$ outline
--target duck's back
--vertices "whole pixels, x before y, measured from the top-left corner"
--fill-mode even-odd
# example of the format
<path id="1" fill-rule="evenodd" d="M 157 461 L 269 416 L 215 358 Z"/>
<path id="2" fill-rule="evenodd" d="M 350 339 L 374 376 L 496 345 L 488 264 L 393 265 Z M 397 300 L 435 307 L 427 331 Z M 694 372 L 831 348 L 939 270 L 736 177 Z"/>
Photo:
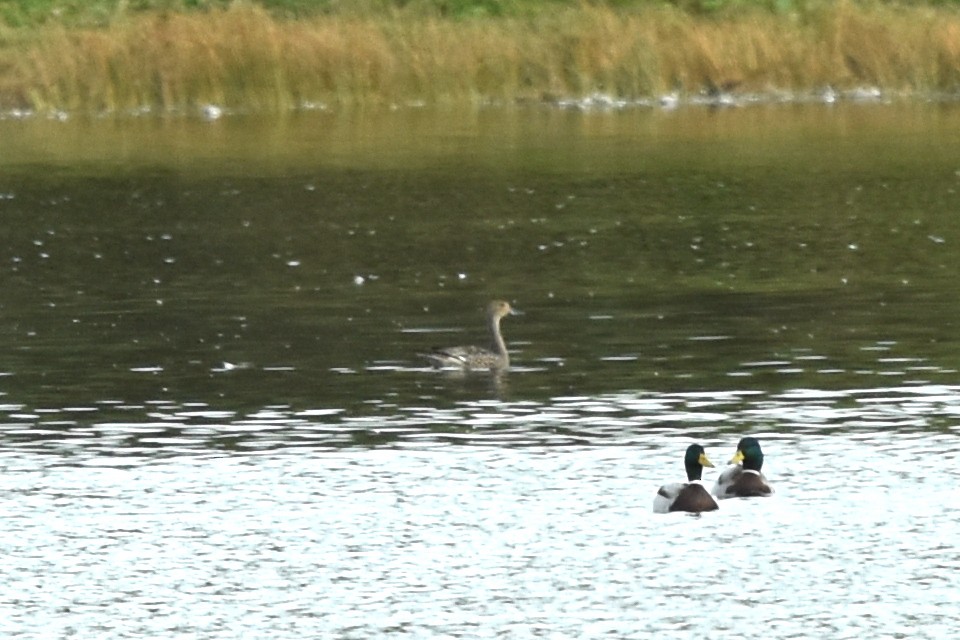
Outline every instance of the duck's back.
<path id="1" fill-rule="evenodd" d="M 710 511 L 718 509 L 717 503 L 705 488 L 698 481 L 689 483 L 675 483 L 662 486 L 659 490 L 654 502 L 654 512 L 659 513 L 664 513 L 680 511 L 695 513 Z"/>
<path id="2" fill-rule="evenodd" d="M 509 364 L 509 359 L 490 350 L 477 346 L 460 346 L 440 349 L 427 353 L 420 354 L 435 366 L 440 367 L 446 367 L 484 369 L 506 368 Z"/>
<path id="3" fill-rule="evenodd" d="M 771 495 L 773 492 L 762 473 L 750 470 L 744 470 L 742 466 L 730 466 L 720 475 L 714 488 L 714 493 L 718 498 L 747 497 L 763 497 Z"/>

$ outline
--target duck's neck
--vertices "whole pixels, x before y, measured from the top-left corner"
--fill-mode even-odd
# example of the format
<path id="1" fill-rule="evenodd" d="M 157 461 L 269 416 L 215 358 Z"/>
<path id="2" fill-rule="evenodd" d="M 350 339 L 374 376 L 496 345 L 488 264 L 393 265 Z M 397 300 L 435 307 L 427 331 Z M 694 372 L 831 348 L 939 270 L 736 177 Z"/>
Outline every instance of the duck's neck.
<path id="1" fill-rule="evenodd" d="M 688 480 L 688 482 L 700 482 L 702 477 L 702 467 L 699 465 L 694 465 L 692 466 L 687 466 L 686 469 Z"/>
<path id="2" fill-rule="evenodd" d="M 507 348 L 500 329 L 500 317 L 495 315 L 491 315 L 488 320 L 488 326 L 493 342 L 494 351 L 500 356 L 506 360 L 509 358 Z"/>

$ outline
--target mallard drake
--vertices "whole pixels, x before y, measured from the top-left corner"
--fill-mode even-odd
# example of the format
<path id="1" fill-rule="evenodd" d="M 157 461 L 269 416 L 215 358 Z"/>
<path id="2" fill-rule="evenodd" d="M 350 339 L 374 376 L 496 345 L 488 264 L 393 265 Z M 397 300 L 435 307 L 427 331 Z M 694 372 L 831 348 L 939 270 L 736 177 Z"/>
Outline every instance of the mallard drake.
<path id="1" fill-rule="evenodd" d="M 718 478 L 713 488 L 714 495 L 720 499 L 739 497 L 770 496 L 774 491 L 761 471 L 764 458 L 759 441 L 753 437 L 745 437 L 738 443 L 736 453 L 730 461 L 731 466 L 724 470 Z"/>
<path id="2" fill-rule="evenodd" d="M 684 460 L 688 483 L 672 483 L 661 486 L 656 495 L 653 508 L 655 513 L 666 513 L 678 511 L 697 513 L 719 509 L 717 503 L 702 484 L 701 479 L 703 467 L 711 467 L 715 466 L 708 459 L 702 446 L 698 444 L 692 444 L 687 448 Z"/>
<path id="3" fill-rule="evenodd" d="M 499 370 L 508 368 L 510 363 L 508 351 L 500 329 L 500 320 L 508 315 L 521 315 L 520 311 L 513 309 L 508 302 L 501 300 L 494 300 L 487 305 L 486 312 L 487 326 L 492 339 L 492 349 L 475 346 L 460 346 L 444 348 L 437 348 L 430 352 L 417 354 L 427 360 L 434 366 L 439 368 L 474 369 L 484 369 Z"/>

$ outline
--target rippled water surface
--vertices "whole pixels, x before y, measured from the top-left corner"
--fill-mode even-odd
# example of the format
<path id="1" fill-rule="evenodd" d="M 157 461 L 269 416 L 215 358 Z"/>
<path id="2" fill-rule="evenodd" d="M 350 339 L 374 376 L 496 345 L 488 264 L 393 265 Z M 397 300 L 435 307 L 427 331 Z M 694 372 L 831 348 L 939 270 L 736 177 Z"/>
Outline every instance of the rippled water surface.
<path id="1" fill-rule="evenodd" d="M 239 116 L 218 120 L 0 121 L 0 490 L 6 509 L 0 532 L 0 635 L 15 638 L 725 637 L 950 638 L 958 634 L 960 349 L 956 284 L 960 269 L 960 111 L 951 105 L 819 105 L 738 109 L 577 113 L 534 109 L 493 109 L 469 115 L 419 111 L 351 115 L 305 114 L 273 122 Z M 720 468 L 747 432 L 762 439 L 773 498 L 729 501 L 703 517 L 651 513 L 657 487 L 682 478 L 682 450 L 697 440 Z M 484 341 L 481 306 L 497 296 L 526 311 L 503 322 L 515 367 L 501 375 L 431 371 L 414 355 L 434 345 Z"/>

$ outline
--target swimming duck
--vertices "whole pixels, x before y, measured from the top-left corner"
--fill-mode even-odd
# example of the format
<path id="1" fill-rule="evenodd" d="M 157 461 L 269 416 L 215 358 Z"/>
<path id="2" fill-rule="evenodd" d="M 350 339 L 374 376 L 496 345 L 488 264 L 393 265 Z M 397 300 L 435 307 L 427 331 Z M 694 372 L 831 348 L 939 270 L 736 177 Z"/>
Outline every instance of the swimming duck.
<path id="1" fill-rule="evenodd" d="M 678 511 L 697 513 L 719 509 L 717 503 L 702 484 L 701 479 L 703 467 L 711 467 L 715 466 L 708 459 L 702 446 L 698 444 L 692 444 L 687 448 L 684 460 L 688 483 L 672 483 L 661 486 L 655 498 L 653 509 L 655 513 L 666 513 Z"/>
<path id="2" fill-rule="evenodd" d="M 500 328 L 500 320 L 507 315 L 521 315 L 519 311 L 512 308 L 508 302 L 501 300 L 494 300 L 487 305 L 486 312 L 487 326 L 492 338 L 492 349 L 475 346 L 460 346 L 434 349 L 433 352 L 417 354 L 426 359 L 434 366 L 440 368 L 475 369 L 485 369 L 498 370 L 508 368 L 510 363 L 509 356 Z"/>
<path id="3" fill-rule="evenodd" d="M 739 497 L 769 496 L 774 492 L 761 470 L 764 457 L 758 440 L 753 437 L 745 437 L 738 443 L 736 453 L 730 461 L 731 466 L 722 472 L 713 488 L 713 493 L 720 499 Z"/>

